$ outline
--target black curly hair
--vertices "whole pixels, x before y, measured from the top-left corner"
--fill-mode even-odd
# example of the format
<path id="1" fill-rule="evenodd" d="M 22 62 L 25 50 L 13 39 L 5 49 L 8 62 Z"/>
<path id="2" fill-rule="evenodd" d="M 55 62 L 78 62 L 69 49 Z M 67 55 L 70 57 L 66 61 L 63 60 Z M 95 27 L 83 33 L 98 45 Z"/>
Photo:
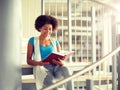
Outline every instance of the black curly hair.
<path id="1" fill-rule="evenodd" d="M 43 25 L 48 24 L 52 24 L 52 28 L 54 28 L 51 30 L 56 31 L 57 30 L 58 24 L 59 24 L 57 19 L 55 17 L 48 15 L 41 15 L 37 17 L 35 21 L 35 29 L 40 32 L 40 30 L 39 30 Z"/>

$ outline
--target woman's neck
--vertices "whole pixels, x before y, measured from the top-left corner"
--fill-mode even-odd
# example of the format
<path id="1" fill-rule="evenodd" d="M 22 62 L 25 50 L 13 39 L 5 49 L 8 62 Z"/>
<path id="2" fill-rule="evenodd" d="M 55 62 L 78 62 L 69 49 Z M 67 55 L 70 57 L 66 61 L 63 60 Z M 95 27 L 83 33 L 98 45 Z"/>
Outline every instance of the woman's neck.
<path id="1" fill-rule="evenodd" d="M 39 37 L 40 40 L 49 40 L 51 38 L 49 37 L 45 37 L 41 35 Z"/>
<path id="2" fill-rule="evenodd" d="M 39 37 L 40 43 L 39 41 L 40 45 L 45 46 L 49 46 L 51 44 L 50 37 L 45 37 L 40 35 Z"/>

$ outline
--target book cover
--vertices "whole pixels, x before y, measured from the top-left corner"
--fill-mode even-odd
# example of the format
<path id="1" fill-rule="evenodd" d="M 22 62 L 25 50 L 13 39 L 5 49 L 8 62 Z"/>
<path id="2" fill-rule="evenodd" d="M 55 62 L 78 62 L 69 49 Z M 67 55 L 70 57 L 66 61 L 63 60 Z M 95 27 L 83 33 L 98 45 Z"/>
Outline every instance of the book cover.
<path id="1" fill-rule="evenodd" d="M 73 55 L 74 51 L 62 51 L 60 52 L 53 52 L 46 58 L 41 61 L 45 62 L 49 62 L 50 64 L 54 64 L 52 60 L 55 60 L 53 59 L 58 60 L 60 59 L 61 61 L 62 60 L 66 60 L 71 56 Z M 59 59 L 58 59 L 58 58 L 59 58 Z"/>

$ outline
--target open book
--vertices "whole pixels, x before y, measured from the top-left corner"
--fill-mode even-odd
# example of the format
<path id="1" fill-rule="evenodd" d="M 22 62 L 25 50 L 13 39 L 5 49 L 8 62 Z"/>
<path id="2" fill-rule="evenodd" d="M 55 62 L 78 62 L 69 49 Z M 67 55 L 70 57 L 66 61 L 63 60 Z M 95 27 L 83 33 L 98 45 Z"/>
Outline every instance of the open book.
<path id="1" fill-rule="evenodd" d="M 56 59 L 54 60 L 60 60 L 58 59 L 62 60 L 66 60 L 71 56 L 73 55 L 74 51 L 62 51 L 60 52 L 53 52 L 46 58 L 41 61 L 45 62 L 49 62 L 50 64 L 54 64 L 52 60 Z"/>

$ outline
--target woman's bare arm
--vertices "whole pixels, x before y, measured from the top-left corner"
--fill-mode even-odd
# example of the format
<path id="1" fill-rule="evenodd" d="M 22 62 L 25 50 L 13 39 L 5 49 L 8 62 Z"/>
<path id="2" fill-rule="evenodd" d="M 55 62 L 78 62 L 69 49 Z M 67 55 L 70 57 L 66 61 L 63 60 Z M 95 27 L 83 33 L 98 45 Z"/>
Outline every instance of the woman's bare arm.
<path id="1" fill-rule="evenodd" d="M 29 43 L 28 42 L 27 51 L 27 64 L 34 66 L 39 66 L 37 65 L 41 66 L 45 66 L 43 65 L 48 64 L 48 62 L 37 61 L 32 59 L 32 55 L 34 50 L 33 46 Z"/>

